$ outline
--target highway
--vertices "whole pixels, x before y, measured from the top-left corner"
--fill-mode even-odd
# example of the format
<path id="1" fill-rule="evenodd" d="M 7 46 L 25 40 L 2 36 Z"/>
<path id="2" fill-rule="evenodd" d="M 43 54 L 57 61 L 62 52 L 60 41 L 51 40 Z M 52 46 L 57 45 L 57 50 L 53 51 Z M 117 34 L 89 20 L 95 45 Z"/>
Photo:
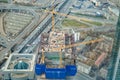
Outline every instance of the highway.
<path id="1" fill-rule="evenodd" d="M 14 53 L 19 53 L 20 52 L 21 53 L 22 49 L 24 49 L 25 45 L 30 44 L 31 39 L 33 39 L 33 42 L 42 33 L 42 31 L 44 31 L 45 28 L 47 28 L 47 26 L 51 23 L 51 17 L 53 16 L 50 14 L 43 21 L 43 22 L 40 23 L 40 25 L 23 41 L 20 46 L 17 47 L 17 50 L 14 51 Z M 67 9 L 69 8 L 69 6 L 72 6 L 70 5 L 68 6 L 69 3 L 66 2 L 70 2 L 72 0 L 66 1 L 63 3 L 63 5 L 60 6 L 61 7 L 62 6 L 61 10 L 58 11 L 62 12 L 64 8 Z M 56 23 L 58 21 L 58 16 L 56 16 Z M 66 10 L 65 12 L 68 13 L 69 12 L 69 10 Z M 64 4 L 66 4 L 67 3 L 67 6 L 65 5 L 65 7 L 63 7 Z M 66 8 L 67 7 L 67 8 Z"/>
<path id="2" fill-rule="evenodd" d="M 0 60 L 2 60 L 6 54 L 7 55 L 8 51 L 10 51 L 11 47 L 18 43 L 21 42 L 22 39 L 26 34 L 29 34 L 33 30 L 33 26 L 35 26 L 37 23 L 38 20 L 39 20 L 39 16 L 36 13 L 33 13 L 34 16 L 35 16 L 34 20 L 23 30 L 23 32 L 20 33 L 20 34 L 14 39 L 14 41 L 10 42 L 10 44 L 8 45 L 8 48 L 6 48 L 6 49 L 2 50 L 0 54 Z M 28 9 L 28 11 L 30 11 L 32 13 L 32 12 L 35 12 L 32 10 Z M 11 9 L 14 9 L 14 8 L 11 8 Z M 23 8 L 24 11 L 24 8 Z M 16 7 L 15 7 L 16 8 Z M 24 34 L 24 35 L 23 35 Z"/>
<path id="3" fill-rule="evenodd" d="M 29 36 L 20 44 L 14 52 L 17 53 L 19 53 L 28 43 L 32 43 L 36 40 L 38 40 L 36 39 L 40 37 L 38 37 L 43 31 L 47 32 L 46 31 L 45 29 L 49 30 L 50 29 L 46 27 L 51 26 L 50 23 L 51 23 L 51 19 L 52 15 L 50 13 L 38 26 L 35 30 L 33 30 Z M 10 50 L 13 45 L 14 47 L 14 44 L 18 43 L 20 40 L 21 42 L 21 40 L 23 36 L 23 34 L 30 32 L 28 28 L 27 28 L 23 31 L 22 35 L 21 33 L 12 43 L 11 42 L 8 49 L 4 50 L 5 51 L 1 53 L 3 54 L 2 57 L 0 55 L 1 58 L 0 59 L 4 58 L 5 54 Z M 64 4 L 59 7 L 61 7 L 59 11 L 60 12 L 67 14 L 69 13 L 69 7 L 73 4 L 74 0 L 67 0 L 63 3 Z M 94 80 L 92 79 L 88 76 L 86 74 L 78 73 L 77 74 L 75 77 L 69 78 L 66 80 Z M 54 17 L 56 18 L 56 22 L 60 21 L 59 20 L 59 16 Z M 31 47 L 29 47 L 29 49 L 34 49 Z M 33 12 L 35 11 L 32 9 L 30 9 L 34 11 L 31 12 Z M 37 22 L 33 22 L 36 23 L 37 25 Z M 30 26 L 33 25 L 32 23 Z M 36 18 L 39 19 L 39 18 L 40 17 Z M 7 8 L 9 8 L 8 6 Z M 20 8 L 22 8 L 21 6 Z"/>
<path id="4" fill-rule="evenodd" d="M 33 50 L 37 50 L 35 49 L 39 46 L 40 38 L 41 34 L 35 39 L 33 39 L 28 42 L 23 48 L 20 52 L 23 53 L 33 53 L 35 51 Z M 49 32 L 51 27 L 50 26 L 46 28 L 45 29 L 42 33 L 47 32 Z"/>
<path id="5" fill-rule="evenodd" d="M 33 51 L 36 47 L 37 46 L 39 45 L 40 39 L 41 34 L 45 32 L 49 32 L 51 29 L 52 25 L 50 24 L 43 30 L 45 31 L 41 32 L 42 33 L 37 36 L 33 38 L 32 36 L 31 40 L 27 41 L 27 44 L 25 45 L 24 46 L 21 50 L 20 53 L 32 53 Z M 56 24 L 58 20 L 56 18 L 55 23 Z M 36 39 L 36 37 L 37 37 L 37 38 Z"/>
<path id="6" fill-rule="evenodd" d="M 32 51 L 33 47 L 35 47 L 35 45 L 32 45 L 33 43 L 36 44 L 38 44 L 33 42 L 37 42 L 35 41 L 39 40 L 39 38 L 38 35 L 39 37 L 40 35 L 41 34 L 37 35 L 34 36 L 38 37 L 36 40 L 36 38 L 34 39 L 33 40 L 31 35 L 32 42 L 29 38 L 27 42 L 26 40 L 26 44 L 20 48 L 18 52 L 26 47 L 27 44 L 30 44 L 33 46 L 29 46 L 26 50 L 23 50 L 23 52 L 29 51 L 28 52 Z M 77 73 L 77 74 L 75 77 L 71 77 L 66 80 L 80 80 L 78 79 L 83 80 L 94 80 L 92 78 L 87 75 L 83 73 Z M 64 7 L 65 8 L 60 9 L 59 12 L 65 12 L 63 13 L 68 14 L 69 12 L 69 7 L 73 4 L 70 2 L 75 0 L 69 0 Z M 50 28 L 51 26 L 51 24 L 47 24 L 47 26 L 45 30 L 42 31 L 45 32 L 49 31 L 48 25 Z M 59 21 L 58 18 L 60 16 L 56 16 L 56 23 Z M 41 27 L 43 26 L 40 26 L 41 24 L 38 26 Z M 50 17 L 52 16 L 50 15 L 49 15 Z M 49 19 L 48 17 L 47 19 Z M 46 21 L 45 19 L 44 21 Z M 43 21 L 43 23 L 44 23 L 44 22 Z M 39 30 L 38 31 L 39 33 Z M 41 31 L 41 33 L 42 33 L 42 32 Z M 30 41 L 29 42 L 29 40 L 30 40 Z M 23 48 L 22 49 L 22 47 L 23 47 Z M 39 41 L 38 41 L 38 42 L 39 42 Z"/>
<path id="7" fill-rule="evenodd" d="M 52 15 L 50 14 L 42 21 L 44 22 L 41 22 L 37 28 L 23 41 L 14 53 L 19 53 L 28 42 L 34 37 L 35 38 L 39 36 L 37 35 L 40 35 L 43 30 L 44 32 L 44 30 L 50 22 Z"/>

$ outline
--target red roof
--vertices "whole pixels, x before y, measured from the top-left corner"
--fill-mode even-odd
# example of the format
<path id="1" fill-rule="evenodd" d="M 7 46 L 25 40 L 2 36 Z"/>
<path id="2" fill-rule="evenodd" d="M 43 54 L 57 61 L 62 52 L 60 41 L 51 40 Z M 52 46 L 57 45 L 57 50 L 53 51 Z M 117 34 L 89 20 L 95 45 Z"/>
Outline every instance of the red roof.
<path id="1" fill-rule="evenodd" d="M 95 66 L 96 65 L 99 67 L 102 62 L 103 62 L 107 55 L 106 53 L 102 53 L 95 62 Z"/>

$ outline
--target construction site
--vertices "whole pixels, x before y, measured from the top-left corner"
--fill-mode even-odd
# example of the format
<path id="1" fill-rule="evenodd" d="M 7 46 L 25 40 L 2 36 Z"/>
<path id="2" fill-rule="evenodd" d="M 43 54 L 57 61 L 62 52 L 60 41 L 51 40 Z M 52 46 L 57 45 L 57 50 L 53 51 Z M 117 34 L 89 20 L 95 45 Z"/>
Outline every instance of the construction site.
<path id="1" fill-rule="evenodd" d="M 119 34 L 120 30 L 119 5 L 111 1 L 101 0 L 100 1 L 96 0 L 60 0 L 62 1 L 56 0 L 1 0 L 0 3 L 0 80 L 119 80 L 119 63 L 120 51 L 119 47 L 120 42 L 120 38 Z"/>

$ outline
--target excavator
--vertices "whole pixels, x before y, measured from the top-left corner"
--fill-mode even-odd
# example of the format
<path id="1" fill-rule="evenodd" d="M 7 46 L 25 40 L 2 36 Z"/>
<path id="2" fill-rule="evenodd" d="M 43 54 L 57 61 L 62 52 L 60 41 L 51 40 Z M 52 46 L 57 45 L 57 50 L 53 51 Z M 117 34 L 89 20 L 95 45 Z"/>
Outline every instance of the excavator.
<path id="1" fill-rule="evenodd" d="M 95 43 L 105 40 L 103 38 L 97 39 L 84 42 L 77 43 L 73 44 L 65 45 L 61 45 L 60 47 L 56 48 L 52 48 L 52 50 L 48 52 L 52 52 L 59 51 L 59 66 L 56 68 L 48 68 L 46 65 L 45 60 L 45 56 L 44 52 L 45 52 L 44 48 L 42 48 L 42 54 L 40 60 L 40 62 L 36 64 L 35 69 L 35 71 L 36 75 L 40 75 L 44 74 L 46 79 L 64 79 L 68 76 L 75 76 L 77 72 L 77 67 L 75 63 L 75 54 L 70 54 L 74 57 L 72 58 L 73 60 L 73 64 L 65 65 L 63 65 L 62 50 L 68 48 L 72 48 L 78 46 L 82 44 L 86 44 L 84 45 L 88 44 Z M 55 13 L 54 8 L 53 6 L 52 11 L 45 10 L 45 12 L 52 14 L 52 31 L 56 30 L 55 29 L 55 14 L 58 15 L 74 19 L 75 20 L 85 20 L 84 18 L 80 18 L 65 14 L 56 12 Z"/>

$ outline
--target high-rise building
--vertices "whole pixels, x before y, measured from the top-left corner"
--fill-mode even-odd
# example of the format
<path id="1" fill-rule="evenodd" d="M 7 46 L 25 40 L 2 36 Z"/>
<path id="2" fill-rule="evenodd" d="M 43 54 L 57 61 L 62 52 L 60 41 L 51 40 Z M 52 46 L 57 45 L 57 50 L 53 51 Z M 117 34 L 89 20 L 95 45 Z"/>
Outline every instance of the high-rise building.
<path id="1" fill-rule="evenodd" d="M 111 58 L 110 65 L 108 69 L 108 71 L 107 80 L 120 80 L 120 15 L 119 13 L 118 24 L 117 22 L 116 32 L 115 36 L 114 41 L 112 52 Z"/>

